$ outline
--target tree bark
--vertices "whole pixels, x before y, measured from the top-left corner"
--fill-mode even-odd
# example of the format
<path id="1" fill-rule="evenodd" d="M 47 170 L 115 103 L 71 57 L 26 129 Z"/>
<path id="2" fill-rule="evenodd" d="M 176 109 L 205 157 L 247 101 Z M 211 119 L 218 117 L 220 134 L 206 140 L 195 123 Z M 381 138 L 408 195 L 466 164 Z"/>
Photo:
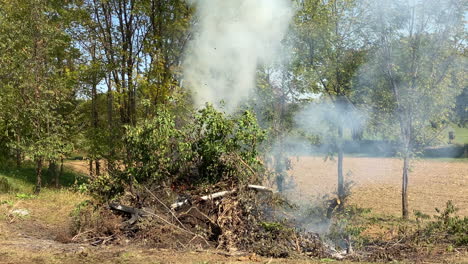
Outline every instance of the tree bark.
<path id="1" fill-rule="evenodd" d="M 340 124 L 340 126 L 338 129 L 338 162 L 337 166 L 338 182 L 338 196 L 341 201 L 344 198 L 345 194 L 344 186 L 343 165 L 343 160 L 344 156 L 343 149 L 343 128 Z"/>
<path id="2" fill-rule="evenodd" d="M 408 154 L 405 154 L 403 167 L 402 184 L 402 215 L 403 219 L 407 219 L 409 218 L 408 199 L 408 180 L 409 162 L 409 158 Z"/>
<path id="3" fill-rule="evenodd" d="M 100 174 L 100 161 L 101 160 L 97 159 L 95 161 L 95 172 L 96 176 L 99 176 Z"/>
<path id="4" fill-rule="evenodd" d="M 58 177 L 57 166 L 55 161 L 49 161 L 49 165 L 48 172 L 51 177 L 54 181 L 55 183 L 55 187 L 58 188 L 57 179 Z"/>
<path id="5" fill-rule="evenodd" d="M 16 162 L 17 168 L 20 168 L 22 164 L 22 154 L 19 146 L 20 142 L 20 137 L 18 134 L 16 137 L 17 142 L 16 155 Z"/>
<path id="6" fill-rule="evenodd" d="M 113 161 L 115 153 L 113 141 L 113 132 L 114 128 L 113 119 L 113 100 L 112 87 L 110 77 L 107 81 L 108 88 L 107 93 L 107 116 L 109 135 L 108 140 L 108 144 L 110 151 L 110 155 L 107 159 L 107 170 L 109 171 L 113 169 Z"/>
<path id="7" fill-rule="evenodd" d="M 35 195 L 37 195 L 40 193 L 42 182 L 42 171 L 43 163 L 43 159 L 42 157 L 38 159 L 36 163 L 36 184 L 34 192 Z"/>
<path id="8" fill-rule="evenodd" d="M 64 160 L 65 159 L 61 158 L 61 162 L 60 169 L 58 176 L 56 180 L 56 184 L 58 185 L 60 184 L 59 179 L 62 178 L 64 166 Z"/>
<path id="9" fill-rule="evenodd" d="M 94 176 L 93 169 L 93 161 L 91 158 L 89 161 L 89 173 L 90 177 L 93 177 Z"/>

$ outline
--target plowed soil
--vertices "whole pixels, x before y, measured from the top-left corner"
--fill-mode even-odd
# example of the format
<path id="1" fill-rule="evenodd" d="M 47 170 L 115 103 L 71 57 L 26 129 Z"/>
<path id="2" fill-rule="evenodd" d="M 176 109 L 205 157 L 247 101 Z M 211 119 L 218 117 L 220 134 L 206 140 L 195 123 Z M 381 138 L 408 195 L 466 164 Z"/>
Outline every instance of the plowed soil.
<path id="1" fill-rule="evenodd" d="M 468 216 L 468 159 L 450 161 L 425 159 L 413 161 L 409 177 L 409 200 L 410 212 L 417 210 L 430 215 L 435 214 L 435 208 L 444 208 L 447 201 L 451 199 L 459 210 L 458 214 L 462 216 Z M 395 158 L 344 157 L 344 166 L 345 180 L 354 181 L 350 202 L 362 207 L 372 209 L 372 212 L 388 215 L 401 216 L 401 192 L 402 160 Z M 310 199 L 314 196 L 333 192 L 336 188 L 337 176 L 337 161 L 326 161 L 321 157 L 302 156 L 304 157 L 291 157 L 293 169 L 288 172 L 294 179 L 296 187 L 296 196 L 302 199 Z"/>

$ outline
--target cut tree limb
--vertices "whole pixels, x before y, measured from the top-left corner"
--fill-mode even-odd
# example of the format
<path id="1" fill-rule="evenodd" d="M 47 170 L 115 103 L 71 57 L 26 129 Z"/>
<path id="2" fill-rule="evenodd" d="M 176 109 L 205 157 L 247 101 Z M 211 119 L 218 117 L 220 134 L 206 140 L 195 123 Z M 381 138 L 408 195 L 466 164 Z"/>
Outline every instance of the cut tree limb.
<path id="1" fill-rule="evenodd" d="M 200 197 L 199 199 L 202 200 L 206 201 L 215 199 L 221 197 L 222 197 L 235 192 L 237 190 L 233 189 L 235 190 L 228 191 L 224 191 L 218 192 Z M 188 199 L 183 200 L 185 201 L 177 202 L 175 203 L 170 206 L 170 208 L 174 210 L 190 202 L 189 201 Z"/>
<path id="2" fill-rule="evenodd" d="M 137 222 L 140 217 L 143 217 L 148 215 L 148 213 L 147 211 L 136 208 L 123 205 L 115 203 L 109 203 L 109 207 L 113 210 L 123 212 L 131 215 L 131 217 L 127 222 L 131 225 L 132 225 L 136 222 Z"/>
<path id="3" fill-rule="evenodd" d="M 268 187 L 258 185 L 254 185 L 250 184 L 249 183 L 248 188 L 258 190 L 256 191 L 270 192 L 274 192 L 273 189 L 272 189 Z"/>
<path id="4" fill-rule="evenodd" d="M 199 199 L 205 201 L 211 200 L 222 197 L 235 192 L 237 190 L 235 189 L 234 189 L 230 191 L 224 191 L 218 192 L 200 197 Z M 247 186 L 249 189 L 253 189 L 258 191 L 267 192 L 274 192 L 271 188 L 263 186 L 250 184 Z M 189 199 L 182 200 L 184 201 L 174 203 L 169 207 L 174 210 L 184 205 L 189 203 Z"/>

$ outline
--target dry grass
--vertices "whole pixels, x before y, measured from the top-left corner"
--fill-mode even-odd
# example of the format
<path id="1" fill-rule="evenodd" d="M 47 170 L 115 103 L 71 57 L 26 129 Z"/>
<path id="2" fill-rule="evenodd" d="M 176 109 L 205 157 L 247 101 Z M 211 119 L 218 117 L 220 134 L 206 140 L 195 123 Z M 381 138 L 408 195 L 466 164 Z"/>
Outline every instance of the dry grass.
<path id="1" fill-rule="evenodd" d="M 434 208 L 444 208 L 447 201 L 452 200 L 459 209 L 458 215 L 468 216 L 468 160 L 454 161 L 432 160 L 417 160 L 413 164 L 409 177 L 409 201 L 410 211 L 418 210 L 431 215 L 435 213 Z M 344 173 L 351 172 L 345 179 L 353 181 L 355 185 L 350 201 L 360 207 L 371 208 L 373 212 L 380 214 L 399 216 L 401 211 L 401 180 L 402 160 L 395 158 L 381 158 L 345 157 L 344 164 Z M 301 198 L 333 192 L 336 188 L 336 161 L 325 161 L 320 157 L 292 157 L 293 169 L 289 172 L 295 179 Z"/>
<path id="2" fill-rule="evenodd" d="M 200 264 L 229 263 L 260 263 L 281 264 L 279 263 L 291 264 L 295 263 L 300 264 L 309 264 L 328 263 L 328 260 L 294 259 L 281 259 L 265 258 L 254 255 L 238 257 L 229 257 L 212 252 L 179 251 L 179 252 L 157 249 L 146 249 L 144 250 L 131 247 L 124 248 L 122 247 L 106 247 L 108 248 L 91 249 L 87 248 L 76 252 L 60 252 L 49 251 L 27 252 L 9 249 L 0 251 L 0 264 L 33 263 L 65 263 L 69 264 L 100 263 L 104 264 L 125 263 L 153 264 L 160 263 L 187 263 Z M 354 262 L 344 261 L 339 264 L 350 264 Z M 369 262 L 358 262 L 364 264 Z"/>

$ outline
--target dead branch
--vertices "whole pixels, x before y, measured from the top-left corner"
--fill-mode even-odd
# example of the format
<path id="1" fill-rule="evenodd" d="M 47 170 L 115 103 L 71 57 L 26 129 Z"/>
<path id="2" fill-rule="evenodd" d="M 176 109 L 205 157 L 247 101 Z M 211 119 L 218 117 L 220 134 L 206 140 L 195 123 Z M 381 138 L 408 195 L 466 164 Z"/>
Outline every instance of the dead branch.
<path id="1" fill-rule="evenodd" d="M 146 215 L 142 210 L 136 208 L 123 205 L 114 203 L 109 203 L 109 207 L 113 210 L 123 212 L 131 215 L 131 217 L 127 222 L 131 225 L 132 225 L 139 220 L 139 218 Z"/>
<path id="2" fill-rule="evenodd" d="M 242 157 L 235 153 L 235 155 L 240 162 L 249 169 L 252 174 L 252 175 L 256 175 L 256 174 L 255 170 L 244 161 Z"/>
<path id="3" fill-rule="evenodd" d="M 234 189 L 230 191 L 224 191 L 218 192 L 200 197 L 199 199 L 205 201 L 211 200 L 222 197 L 235 192 L 237 190 L 235 189 Z M 249 189 L 253 189 L 258 191 L 267 192 L 274 192 L 271 188 L 263 186 L 250 184 L 247 186 Z M 174 203 L 169 207 L 173 210 L 175 210 L 180 207 L 190 202 L 187 198 L 183 201 Z"/>
<path id="4" fill-rule="evenodd" d="M 186 228 L 180 221 L 176 215 L 174 214 L 173 210 L 172 210 L 164 203 L 159 199 L 158 199 L 156 195 L 154 194 L 145 186 L 146 191 L 164 207 L 175 219 L 183 228 Z"/>
<path id="5" fill-rule="evenodd" d="M 256 191 L 271 192 L 273 193 L 274 192 L 273 189 L 272 189 L 268 187 L 258 185 L 254 185 L 250 184 L 249 183 L 248 188 L 258 190 Z"/>
<path id="6" fill-rule="evenodd" d="M 224 191 L 218 192 L 200 197 L 199 199 L 204 201 L 213 200 L 217 198 L 219 198 L 235 192 L 236 190 L 234 189 L 230 191 Z M 189 201 L 188 199 L 184 200 L 185 201 L 175 203 L 170 206 L 170 208 L 174 210 L 190 202 Z"/>
<path id="7" fill-rule="evenodd" d="M 251 253 L 239 251 L 232 252 L 228 252 L 217 250 L 201 250 L 199 249 L 195 251 L 201 253 L 203 253 L 218 254 L 227 257 L 238 257 L 251 255 Z"/>

